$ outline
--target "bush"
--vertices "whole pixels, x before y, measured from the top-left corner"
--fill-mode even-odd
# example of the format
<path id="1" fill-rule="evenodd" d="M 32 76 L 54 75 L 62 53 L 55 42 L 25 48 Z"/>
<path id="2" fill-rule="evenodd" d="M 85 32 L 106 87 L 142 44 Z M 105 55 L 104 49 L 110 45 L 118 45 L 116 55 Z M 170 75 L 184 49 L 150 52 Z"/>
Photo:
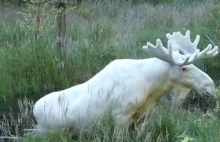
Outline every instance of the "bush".
<path id="1" fill-rule="evenodd" d="M 24 32 L 24 28 L 20 28 L 18 24 L 13 25 L 9 24 L 0 25 L 2 26 L 1 31 L 2 36 L 0 36 L 0 59 L 1 57 L 0 68 L 1 72 L 0 79 L 2 80 L 0 83 L 0 92 L 1 96 L 13 96 L 14 98 L 21 97 L 40 97 L 50 92 L 66 88 L 85 82 L 103 68 L 109 62 L 126 54 L 128 49 L 119 49 L 115 46 L 110 44 L 111 37 L 113 36 L 111 25 L 101 22 L 90 29 L 85 36 L 82 29 L 77 25 L 72 29 L 68 29 L 72 32 L 68 33 L 74 38 L 68 50 L 63 54 L 57 51 L 55 45 L 49 35 L 43 37 L 36 41 L 32 32 Z M 88 39 L 89 44 L 85 44 L 85 39 Z M 83 37 L 76 37 L 81 35 Z"/>
<path id="2" fill-rule="evenodd" d="M 217 1 L 215 2 L 210 6 L 208 16 L 207 22 L 207 26 L 210 26 L 210 30 L 211 28 L 213 32 L 214 31 L 217 37 L 220 38 L 220 23 L 219 25 L 220 21 L 220 1 Z"/>

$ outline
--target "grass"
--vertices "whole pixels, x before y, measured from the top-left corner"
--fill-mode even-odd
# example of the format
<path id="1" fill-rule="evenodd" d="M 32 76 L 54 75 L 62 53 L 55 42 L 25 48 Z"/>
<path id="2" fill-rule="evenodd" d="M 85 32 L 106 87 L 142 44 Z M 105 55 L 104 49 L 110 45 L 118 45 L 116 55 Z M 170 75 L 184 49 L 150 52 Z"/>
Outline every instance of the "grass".
<path id="1" fill-rule="evenodd" d="M 82 131 L 79 137 L 75 138 L 74 141 L 78 142 L 97 141 L 108 142 L 113 141 L 117 142 L 122 141 L 128 142 L 133 141 L 162 142 L 167 142 L 180 141 L 189 138 L 194 139 L 191 141 L 198 142 L 206 142 L 210 141 L 217 142 L 220 138 L 218 134 L 220 129 L 220 120 L 215 118 L 214 116 L 207 113 L 201 116 L 197 116 L 188 112 L 188 111 L 171 107 L 170 106 L 170 102 L 164 97 L 158 104 L 153 114 L 150 118 L 146 119 L 141 123 L 134 127 L 133 131 L 127 131 L 119 129 L 114 125 L 114 121 L 108 113 L 102 118 L 101 118 L 89 126 L 89 128 Z M 20 133 L 22 128 L 28 128 L 33 125 L 33 118 L 29 115 L 32 109 L 33 103 L 27 99 L 20 101 L 19 106 L 21 112 L 17 120 L 13 118 L 12 120 L 13 126 L 16 126 L 14 130 L 18 133 Z M 63 131 L 55 131 L 57 132 L 52 132 L 39 136 L 34 136 L 28 135 L 23 137 L 21 141 L 28 142 L 53 141 L 71 141 L 71 134 Z M 11 126 L 8 121 L 5 121 L 3 130 L 7 130 L 9 134 L 11 131 L 9 126 Z"/>
<path id="2" fill-rule="evenodd" d="M 24 128 L 32 128 L 34 123 L 32 112 L 33 102 L 48 93 L 67 88 L 86 81 L 99 71 L 112 60 L 123 58 L 147 58 L 151 56 L 143 52 L 142 47 L 148 41 L 155 43 L 157 38 L 160 38 L 166 46 L 166 39 L 165 35 L 167 32 L 191 30 L 192 38 L 197 34 L 201 34 L 201 39 L 199 44 L 199 48 L 205 48 L 210 41 L 205 37 L 206 33 L 218 46 L 220 42 L 219 37 L 215 30 L 219 28 L 215 21 L 216 19 L 212 17 L 212 13 L 217 14 L 218 4 L 212 5 L 214 1 L 209 1 L 186 3 L 180 1 L 172 3 L 155 5 L 147 3 L 140 4 L 129 1 L 118 1 L 94 2 L 86 1 L 76 7 L 72 12 L 68 13 L 68 37 L 68 47 L 67 52 L 63 53 L 58 52 L 55 47 L 55 38 L 56 32 L 54 28 L 41 35 L 40 40 L 35 40 L 33 31 L 27 29 L 24 25 L 19 22 L 20 17 L 15 13 L 11 15 L 9 8 L 0 8 L 0 11 L 6 11 L 8 16 L 0 16 L 0 81 L 0 91 L 1 97 L 0 110 L 2 119 L 0 125 L 0 132 L 3 131 L 2 135 L 11 135 L 22 136 Z M 160 141 L 180 141 L 189 137 L 194 139 L 193 141 L 210 141 L 217 142 L 220 138 L 218 134 L 220 126 L 219 120 L 202 112 L 199 114 L 206 114 L 205 116 L 192 114 L 183 109 L 177 109 L 169 107 L 169 103 L 162 100 L 152 117 L 146 120 L 132 132 L 125 132 L 115 129 L 110 117 L 106 117 L 93 124 L 89 129 L 81 134 L 78 141 Z M 219 56 L 214 59 L 197 62 L 195 64 L 208 73 L 214 80 L 218 87 L 220 77 L 219 70 Z M 63 132 L 58 132 L 35 138 L 29 137 L 25 137 L 22 141 L 61 141 L 70 140 L 70 134 Z M 197 101 L 196 103 L 200 103 L 200 107 L 214 102 Z M 212 113 L 214 107 L 210 107 Z M 10 104 L 12 111 L 8 108 Z M 4 118 L 3 112 L 7 114 Z"/>

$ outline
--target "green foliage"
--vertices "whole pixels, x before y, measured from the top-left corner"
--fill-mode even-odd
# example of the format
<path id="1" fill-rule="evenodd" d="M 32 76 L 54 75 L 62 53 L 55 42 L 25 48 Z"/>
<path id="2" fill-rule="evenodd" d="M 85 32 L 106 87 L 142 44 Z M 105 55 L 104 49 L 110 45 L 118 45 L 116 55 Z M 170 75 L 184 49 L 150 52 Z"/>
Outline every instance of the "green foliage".
<path id="1" fill-rule="evenodd" d="M 212 29 L 214 31 L 218 38 L 220 38 L 220 23 L 219 25 L 220 21 L 220 1 L 215 1 L 217 2 L 213 3 L 209 9 L 208 17 L 207 21 L 207 25 L 211 26 L 210 27 L 210 29 Z"/>
<path id="2" fill-rule="evenodd" d="M 148 3 L 156 5 L 163 4 L 187 4 L 185 3 L 190 4 L 188 3 L 203 2 L 207 0 L 205 0 L 133 0 L 133 2 L 138 3 Z"/>
<path id="3" fill-rule="evenodd" d="M 216 1 L 209 7 L 208 12 L 208 13 L 206 21 L 204 25 L 208 28 L 207 35 L 210 39 L 213 45 L 217 45 L 217 47 L 220 43 L 220 24 L 219 26 L 220 18 L 220 2 L 218 1 Z M 217 86 L 218 85 L 219 85 L 220 74 L 218 72 L 220 68 L 219 63 L 219 54 L 216 59 L 215 57 L 214 60 L 207 60 L 206 63 L 207 67 L 207 71 L 214 80 L 215 80 Z"/>
<path id="4" fill-rule="evenodd" d="M 214 30 L 219 28 L 215 18 L 218 17 L 218 2 L 210 10 L 210 16 L 199 13 L 194 17 L 185 10 L 186 6 L 178 4 L 174 5 L 168 5 L 175 0 L 161 1 L 157 1 L 145 0 L 159 5 L 155 6 L 147 4 L 133 5 L 129 2 L 114 2 L 109 1 L 105 3 L 96 2 L 87 4 L 86 2 L 79 6 L 74 13 L 69 13 L 67 32 L 68 36 L 68 49 L 63 53 L 57 52 L 55 45 L 55 32 L 53 20 L 55 17 L 52 13 L 53 11 L 48 4 L 42 6 L 43 15 L 39 32 L 41 34 L 40 38 L 36 41 L 33 33 L 36 29 L 36 14 L 39 9 L 38 4 L 28 6 L 22 12 L 24 20 L 17 22 L 6 22 L 0 25 L 0 80 L 0 97 L 4 96 L 6 100 L 28 97 L 34 99 L 38 99 L 42 96 L 51 92 L 61 90 L 86 81 L 92 77 L 114 59 L 129 58 L 146 58 L 151 56 L 144 53 L 142 47 L 148 41 L 155 44 L 157 38 L 160 38 L 166 46 L 166 40 L 165 33 L 179 30 L 184 33 L 184 28 L 189 29 L 192 34 L 191 38 L 195 38 L 195 34 L 201 34 L 201 39 L 199 45 L 201 49 L 205 48 L 210 42 L 206 36 L 206 33 L 218 46 L 220 42 L 219 37 Z M 165 104 L 159 105 L 152 117 L 134 128 L 133 132 L 127 132 L 116 130 L 111 117 L 107 116 L 91 125 L 88 130 L 84 131 L 77 141 L 167 141 L 181 141 L 185 142 L 194 141 L 211 141 L 215 142 L 219 141 L 219 118 L 219 102 L 218 98 L 199 97 L 191 95 L 186 102 L 186 109 L 194 113 L 192 114 L 184 110 L 172 109 Z M 216 58 L 194 63 L 207 72 L 214 80 L 217 86 L 220 78 L 219 69 L 219 56 Z M 23 141 L 70 141 L 70 134 L 64 132 L 48 133 L 41 137 L 25 137 Z M 13 123 L 13 126 L 17 124 L 19 128 L 33 128 L 25 118 L 20 124 Z M 198 3 L 198 6 L 192 7 L 193 11 L 206 10 L 197 7 L 204 5 Z M 198 22 L 196 18 L 207 19 L 206 23 Z M 1 109 L 9 106 L 6 102 L 0 104 Z M 194 115 L 198 113 L 193 110 L 199 110 L 199 115 Z M 219 88 L 215 96 L 219 96 Z M 11 101 L 11 105 L 16 104 Z M 186 17 L 186 20 L 181 19 Z"/>
<path id="5" fill-rule="evenodd" d="M 133 2 L 143 2 L 141 3 L 145 2 L 157 5 L 160 4 L 164 4 L 173 2 L 176 0 L 133 0 Z"/>
<path id="6" fill-rule="evenodd" d="M 220 98 L 220 87 L 218 87 L 216 88 L 216 92 L 215 96 L 216 98 Z"/>
<path id="7" fill-rule="evenodd" d="M 72 141 L 71 136 L 69 133 L 62 131 L 57 131 L 59 132 L 48 133 L 44 135 L 40 136 L 26 136 L 23 140 L 22 138 L 22 142 L 43 142 L 41 141 L 50 142 L 68 142 Z"/>
<path id="8" fill-rule="evenodd" d="M 93 28 L 91 28 L 85 36 L 84 31 L 75 25 L 71 30 L 70 35 L 78 41 L 75 47 L 70 49 L 64 54 L 57 52 L 55 46 L 52 41 L 53 41 L 50 37 L 41 38 L 37 41 L 35 41 L 33 35 L 18 24 L 10 25 L 12 24 L 7 24 L 1 25 L 1 34 L 5 36 L 0 36 L 0 57 L 2 61 L 0 64 L 1 75 L 0 92 L 1 96 L 11 96 L 16 97 L 33 96 L 37 95 L 39 97 L 49 92 L 66 88 L 76 84 L 85 82 L 111 61 L 122 55 L 122 52 L 126 53 L 126 51 L 121 51 L 109 44 L 112 35 L 111 26 L 112 25 L 99 23 Z M 89 42 L 89 46 L 83 43 L 85 38 L 87 38 Z M 80 33 L 83 38 L 79 37 Z"/>
<path id="9" fill-rule="evenodd" d="M 1 77 L 2 81 L 0 86 L 5 87 L 1 91 L 1 95 L 6 95 L 6 96 L 10 95 L 17 96 L 27 96 L 30 94 L 34 95 L 39 94 L 43 94 L 50 91 L 68 86 L 68 82 L 61 67 L 59 67 L 59 60 L 57 64 L 55 58 L 60 58 L 53 48 L 49 47 L 45 41 L 41 41 L 41 43 L 34 43 L 34 42 L 22 47 L 14 47 L 7 49 L 1 49 L 1 57 L 6 61 L 1 64 L 2 77 Z"/>
<path id="10" fill-rule="evenodd" d="M 35 38 L 37 39 L 42 36 L 44 36 L 49 32 L 50 32 L 56 28 L 57 24 L 57 15 L 61 12 L 60 8 L 58 11 L 55 6 L 51 5 L 51 1 L 49 0 L 22 0 L 27 3 L 26 4 L 22 11 L 17 12 L 18 14 L 22 16 L 22 20 L 19 20 L 19 23 L 21 28 L 25 28 L 28 31 L 30 31 L 35 34 Z M 71 11 L 76 8 L 71 6 L 66 9 L 66 13 L 70 12 Z"/>
<path id="11" fill-rule="evenodd" d="M 93 18 L 94 16 L 94 10 L 86 4 L 81 4 L 83 5 L 79 5 L 77 9 L 77 11 L 79 14 L 81 16 L 85 18 Z"/>
<path id="12" fill-rule="evenodd" d="M 98 22 L 94 25 L 91 26 L 91 30 L 90 31 L 88 34 L 89 38 L 89 44 L 90 44 L 92 48 L 101 48 L 99 47 L 103 48 L 106 44 L 107 45 L 111 44 L 111 37 L 113 36 L 113 32 L 111 24 L 106 22 L 101 21 L 99 22 Z"/>
<path id="13" fill-rule="evenodd" d="M 28 0 L 30 1 L 25 0 L 26 4 L 25 8 L 23 8 L 23 11 L 17 12 L 25 19 L 20 20 L 20 26 L 27 29 L 27 30 L 31 31 L 37 35 L 35 36 L 39 36 L 43 35 L 56 27 L 56 17 L 57 11 L 54 6 L 53 8 L 50 3 L 50 0 Z"/>
<path id="14" fill-rule="evenodd" d="M 87 128 L 82 131 L 79 137 L 76 137 L 74 141 L 79 142 L 95 141 L 110 142 L 112 141 L 117 142 L 143 141 L 148 142 L 180 142 L 178 141 L 187 142 L 191 142 L 210 141 L 217 142 L 220 138 L 218 134 L 220 129 L 219 124 L 220 126 L 220 121 L 212 118 L 205 115 L 202 117 L 196 117 L 192 115 L 185 111 L 177 109 L 173 109 L 169 107 L 169 104 L 165 103 L 158 106 L 156 110 L 150 118 L 146 119 L 140 124 L 134 127 L 134 129 L 129 131 L 123 129 L 119 129 L 114 125 L 114 121 L 109 113 L 107 113 L 103 117 L 96 121 Z M 30 141 L 35 142 L 48 140 L 46 141 L 60 141 L 67 140 L 71 141 L 70 138 L 70 134 L 61 131 L 58 136 L 58 132 L 49 133 L 40 137 L 34 137 L 28 136 L 23 138 L 23 141 Z"/>
<path id="15" fill-rule="evenodd" d="M 203 23 L 203 29 L 201 32 L 202 39 L 200 41 L 199 48 L 200 46 L 202 50 L 203 49 L 210 43 L 213 45 L 217 45 L 217 47 L 220 43 L 220 35 L 219 33 L 220 29 L 219 25 L 220 15 L 220 1 L 216 1 L 208 8 L 207 17 L 205 20 L 205 23 Z M 219 117 L 219 92 L 219 88 L 217 88 L 216 96 L 215 97 L 201 96 L 195 93 L 188 96 L 183 105 L 185 109 L 189 109 L 192 111 L 201 112 L 211 111 L 214 115 Z M 204 60 L 200 67 L 202 67 L 205 72 L 209 74 L 209 75 L 214 81 L 217 87 L 218 85 L 219 87 L 219 81 L 220 77 L 219 70 L 220 69 L 219 62 L 219 54 L 218 56 L 212 59 L 208 59 Z"/>

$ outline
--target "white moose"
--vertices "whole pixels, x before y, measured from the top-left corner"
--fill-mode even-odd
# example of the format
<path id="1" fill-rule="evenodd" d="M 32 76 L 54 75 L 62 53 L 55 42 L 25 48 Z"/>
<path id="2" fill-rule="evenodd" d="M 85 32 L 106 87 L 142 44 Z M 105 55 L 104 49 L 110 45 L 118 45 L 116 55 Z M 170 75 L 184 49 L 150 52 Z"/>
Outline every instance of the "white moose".
<path id="1" fill-rule="evenodd" d="M 95 120 L 103 116 L 106 110 L 110 110 L 112 116 L 117 126 L 125 126 L 137 120 L 141 116 L 149 116 L 153 109 L 157 100 L 167 92 L 177 89 L 179 90 L 183 89 L 184 90 L 195 89 L 199 94 L 213 95 L 215 91 L 215 87 L 212 79 L 205 73 L 192 64 L 195 60 L 203 58 L 212 58 L 218 54 L 218 48 L 216 45 L 213 49 L 210 43 L 204 50 L 200 51 L 197 47 L 200 37 L 201 36 L 197 35 L 195 41 L 191 43 L 190 36 L 190 32 L 188 29 L 185 36 L 179 32 L 175 32 L 172 34 L 165 34 L 168 39 L 167 49 L 163 46 L 161 40 L 157 39 L 156 46 L 148 42 L 143 48 L 146 52 L 155 57 L 156 58 L 142 59 L 121 59 L 115 60 L 110 63 L 102 70 L 89 80 L 86 82 L 61 91 L 51 93 L 43 97 L 39 100 L 36 103 L 33 110 L 34 116 L 37 122 L 37 132 L 47 132 L 51 130 L 70 127 L 78 132 Z"/>

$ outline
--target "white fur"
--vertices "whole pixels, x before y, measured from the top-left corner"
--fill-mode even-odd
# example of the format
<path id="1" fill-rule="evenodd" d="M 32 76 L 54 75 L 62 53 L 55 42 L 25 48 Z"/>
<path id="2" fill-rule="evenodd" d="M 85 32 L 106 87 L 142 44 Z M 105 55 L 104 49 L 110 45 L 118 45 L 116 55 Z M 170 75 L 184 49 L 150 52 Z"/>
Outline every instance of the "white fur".
<path id="1" fill-rule="evenodd" d="M 172 105 L 174 107 L 181 107 L 181 106 L 186 98 L 189 94 L 191 90 L 190 88 L 187 88 L 179 86 L 180 87 L 176 86 L 177 87 L 173 88 L 173 91 L 172 89 L 170 93 Z"/>
<path id="2" fill-rule="evenodd" d="M 214 93 L 214 85 L 211 79 L 204 73 L 192 65 L 187 65 L 187 67 L 193 70 L 199 70 L 191 73 L 190 78 L 195 74 L 195 79 L 185 78 L 179 71 L 179 67 L 175 65 L 171 65 L 156 58 L 150 58 L 152 59 L 136 60 L 129 59 L 119 60 L 115 60 L 108 65 L 101 71 L 88 81 L 84 83 L 59 92 L 54 92 L 43 97 L 38 101 L 36 103 L 34 107 L 34 115 L 38 123 L 38 129 L 43 132 L 46 131 L 61 127 L 65 128 L 71 126 L 78 131 L 94 120 L 103 115 L 104 111 L 111 107 L 112 118 L 115 118 L 116 123 L 122 125 L 134 121 L 133 115 L 138 113 L 139 116 L 148 111 L 148 108 L 153 109 L 156 102 L 166 91 L 170 91 L 177 84 L 182 84 L 189 88 L 192 85 L 197 85 L 198 89 L 209 89 L 211 93 Z M 179 73 L 177 79 L 181 79 L 181 82 L 177 82 L 175 75 Z M 186 82 L 189 84 L 184 84 L 188 79 L 196 82 Z M 211 84 L 208 86 L 205 84 Z"/>
<path id="3" fill-rule="evenodd" d="M 195 89 L 201 94 L 207 94 L 212 95 L 215 91 L 215 87 L 211 78 L 192 64 L 180 66 L 166 62 L 157 58 L 150 58 L 148 59 L 119 59 L 111 62 L 106 67 L 85 83 L 74 86 L 64 90 L 51 93 L 43 97 L 37 101 L 34 107 L 33 112 L 38 124 L 37 125 L 37 131 L 42 132 L 47 132 L 51 130 L 70 127 L 72 129 L 76 132 L 79 132 L 82 128 L 87 126 L 96 119 L 102 117 L 105 111 L 109 110 L 117 125 L 118 126 L 123 126 L 135 121 L 142 115 L 148 116 L 152 111 L 158 99 L 167 92 L 173 91 L 176 87 L 181 90 L 181 87 L 187 89 Z M 183 68 L 188 69 L 183 71 Z"/>

